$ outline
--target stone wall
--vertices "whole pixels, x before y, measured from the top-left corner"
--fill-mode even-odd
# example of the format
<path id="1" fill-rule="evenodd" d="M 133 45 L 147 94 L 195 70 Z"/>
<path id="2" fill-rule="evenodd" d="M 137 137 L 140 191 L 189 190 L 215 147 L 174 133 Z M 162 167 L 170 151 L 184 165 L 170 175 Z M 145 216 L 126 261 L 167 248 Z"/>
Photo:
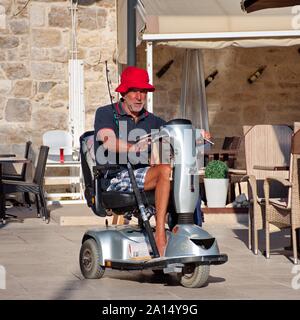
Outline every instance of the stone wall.
<path id="1" fill-rule="evenodd" d="M 70 2 L 66 0 L 31 0 L 26 6 L 27 0 L 0 0 L 0 5 L 5 8 L 5 15 L 0 11 L 0 152 L 18 152 L 26 140 L 32 140 L 35 147 L 42 143 L 42 135 L 45 131 L 53 129 L 68 129 L 68 62 L 71 46 L 71 18 L 69 8 Z M 299 79 L 300 69 L 300 55 L 297 46 L 286 48 L 259 48 L 253 49 L 231 48 L 216 50 L 203 50 L 206 76 L 216 69 L 220 72 L 206 90 L 209 113 L 210 130 L 213 136 L 217 140 L 225 136 L 242 135 L 242 125 L 262 123 L 292 123 L 300 120 L 300 83 Z M 92 129 L 95 110 L 98 105 L 109 103 L 109 99 L 105 74 L 105 63 L 107 59 L 113 89 L 117 86 L 117 67 L 113 60 L 116 47 L 116 12 L 114 0 L 80 0 L 78 10 L 78 27 L 77 31 L 78 49 L 78 57 L 84 60 L 85 86 L 86 129 Z M 154 83 L 157 89 L 154 95 L 154 111 L 166 120 L 180 116 L 179 107 L 183 58 L 185 49 L 157 46 L 154 50 L 154 74 L 168 61 L 174 58 L 174 62 L 164 76 L 159 79 L 154 75 Z M 267 65 L 266 70 L 256 82 L 250 85 L 246 80 L 260 65 Z M 141 45 L 138 49 L 138 65 L 145 67 L 145 47 Z"/>
<path id="2" fill-rule="evenodd" d="M 46 131 L 54 129 L 68 129 L 68 60 L 71 56 L 71 27 L 70 0 L 31 0 L 26 6 L 27 0 L 0 0 L 0 6 L 5 8 L 5 24 L 0 24 L 0 152 L 17 152 L 22 149 L 26 140 L 32 140 L 34 147 L 42 144 L 42 134 Z M 85 88 L 86 128 L 93 128 L 94 112 L 98 105 L 107 103 L 109 99 L 106 81 L 105 63 L 107 59 L 111 80 L 116 84 L 116 65 L 113 61 L 113 56 L 116 49 L 116 33 L 115 0 L 80 0 L 77 12 L 77 28 L 78 58 L 84 60 Z"/>
<path id="3" fill-rule="evenodd" d="M 291 125 L 296 121 L 300 121 L 300 48 L 296 47 L 248 48 L 230 48 L 215 50 L 203 50 L 204 65 L 206 77 L 215 70 L 219 72 L 215 79 L 206 87 L 206 93 L 209 115 L 210 130 L 214 139 L 219 144 L 224 136 L 243 135 L 242 125 L 267 124 L 286 124 Z M 154 111 L 166 119 L 166 120 L 180 116 L 179 107 L 183 59 L 185 50 L 163 46 L 156 46 L 154 50 L 154 83 L 156 90 L 154 96 Z M 262 75 L 252 85 L 246 79 L 262 65 L 267 66 Z M 161 78 L 157 78 L 155 74 L 161 67 L 171 59 L 175 61 Z M 141 46 L 138 51 L 138 57 L 139 65 L 145 67 L 145 47 Z"/>

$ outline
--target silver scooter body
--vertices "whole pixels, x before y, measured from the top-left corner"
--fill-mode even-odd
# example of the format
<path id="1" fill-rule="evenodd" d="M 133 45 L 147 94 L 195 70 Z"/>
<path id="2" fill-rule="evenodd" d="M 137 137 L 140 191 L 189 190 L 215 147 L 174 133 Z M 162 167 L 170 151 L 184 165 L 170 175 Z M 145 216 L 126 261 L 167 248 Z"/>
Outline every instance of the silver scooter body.
<path id="1" fill-rule="evenodd" d="M 156 258 L 151 258 L 151 248 L 145 231 L 138 226 L 127 225 L 117 226 L 108 226 L 100 228 L 88 230 L 85 234 L 82 241 L 83 242 L 90 238 L 95 240 L 101 253 L 99 262 L 102 266 L 129 270 L 133 269 L 158 268 L 163 268 L 165 273 L 170 272 L 178 272 L 187 263 L 194 263 L 206 265 L 217 264 L 221 264 L 227 262 L 227 255 L 220 254 L 216 239 L 200 227 L 192 223 L 186 223 L 182 224 L 177 224 L 171 231 L 167 230 L 167 244 L 164 257 Z M 162 138 L 170 141 L 172 146 L 174 155 L 173 172 L 173 197 L 176 214 L 180 217 L 180 215 L 192 216 L 199 196 L 199 177 L 197 173 L 195 135 L 195 130 L 191 124 L 181 123 L 172 124 L 163 126 L 154 140 Z"/>

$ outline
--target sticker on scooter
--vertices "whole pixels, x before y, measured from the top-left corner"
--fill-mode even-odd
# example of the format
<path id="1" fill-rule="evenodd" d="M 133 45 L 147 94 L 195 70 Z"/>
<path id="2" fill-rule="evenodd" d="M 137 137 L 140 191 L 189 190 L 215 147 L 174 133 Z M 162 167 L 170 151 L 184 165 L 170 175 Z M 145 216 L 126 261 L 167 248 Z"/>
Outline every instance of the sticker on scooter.
<path id="1" fill-rule="evenodd" d="M 148 247 L 146 243 L 130 243 L 128 246 L 129 255 L 131 259 L 140 260 L 147 260 L 151 259 L 150 254 L 149 256 L 149 251 Z"/>

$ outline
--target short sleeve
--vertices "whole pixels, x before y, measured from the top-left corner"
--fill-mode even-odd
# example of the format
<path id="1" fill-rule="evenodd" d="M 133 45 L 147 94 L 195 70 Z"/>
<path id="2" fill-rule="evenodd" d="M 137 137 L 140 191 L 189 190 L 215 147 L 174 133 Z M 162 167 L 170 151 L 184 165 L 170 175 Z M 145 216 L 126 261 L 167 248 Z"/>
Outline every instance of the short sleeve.
<path id="1" fill-rule="evenodd" d="M 162 126 L 166 124 L 166 121 L 159 117 L 156 117 L 156 125 L 158 129 Z"/>
<path id="2" fill-rule="evenodd" d="M 104 106 L 106 107 L 101 107 L 97 109 L 95 116 L 94 127 L 95 134 L 96 136 L 99 131 L 99 130 L 107 128 L 114 130 L 115 130 L 115 127 L 113 117 L 113 113 L 110 107 L 108 106 Z"/>

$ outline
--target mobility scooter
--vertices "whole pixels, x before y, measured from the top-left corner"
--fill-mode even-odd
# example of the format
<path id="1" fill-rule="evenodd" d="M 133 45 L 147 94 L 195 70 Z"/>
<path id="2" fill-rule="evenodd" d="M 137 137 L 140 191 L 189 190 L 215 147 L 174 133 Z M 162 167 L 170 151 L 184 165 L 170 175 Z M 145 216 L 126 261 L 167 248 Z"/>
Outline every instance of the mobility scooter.
<path id="1" fill-rule="evenodd" d="M 94 160 L 89 151 L 93 146 L 94 132 L 90 131 L 83 134 L 80 139 L 82 168 L 85 185 L 85 195 L 88 205 L 96 215 L 105 217 L 110 209 L 116 214 L 122 214 L 129 220 L 133 215 L 139 219 L 137 225 L 130 224 L 124 225 L 106 225 L 102 227 L 89 230 L 83 236 L 79 259 L 81 271 L 84 277 L 90 279 L 102 278 L 106 268 L 125 270 L 135 270 L 152 269 L 153 272 L 162 274 L 175 273 L 182 286 L 191 288 L 202 287 L 207 283 L 209 277 L 210 265 L 217 265 L 225 263 L 228 258 L 226 254 L 220 254 L 216 239 L 199 226 L 194 224 L 193 215 L 199 196 L 199 176 L 197 172 L 197 162 L 195 131 L 190 121 L 185 119 L 174 119 L 161 127 L 154 140 L 169 138 L 173 155 L 171 163 L 172 171 L 171 193 L 168 214 L 167 244 L 164 257 L 160 257 L 154 239 L 155 227 L 151 226 L 149 220 L 151 216 L 155 212 L 154 191 L 143 191 L 138 190 L 130 162 L 127 166 L 133 189 L 132 193 L 125 192 L 107 191 L 103 184 L 103 178 L 108 169 L 115 169 L 117 165 L 96 165 Z M 184 141 L 185 132 L 192 133 L 189 137 L 190 143 Z"/>

